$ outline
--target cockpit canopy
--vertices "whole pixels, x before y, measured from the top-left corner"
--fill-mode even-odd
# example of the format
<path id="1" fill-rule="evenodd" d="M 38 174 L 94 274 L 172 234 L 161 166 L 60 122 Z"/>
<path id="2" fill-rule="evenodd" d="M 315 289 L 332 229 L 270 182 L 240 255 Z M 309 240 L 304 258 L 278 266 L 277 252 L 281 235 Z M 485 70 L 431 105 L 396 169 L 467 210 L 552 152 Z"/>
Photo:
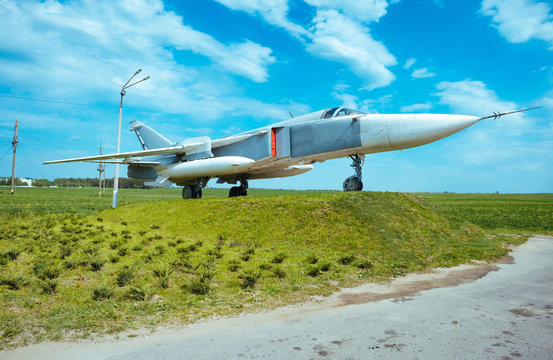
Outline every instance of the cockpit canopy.
<path id="1" fill-rule="evenodd" d="M 325 110 L 321 116 L 321 119 L 325 119 L 334 118 L 338 117 L 352 115 L 363 114 L 365 113 L 343 107 L 335 107 Z"/>

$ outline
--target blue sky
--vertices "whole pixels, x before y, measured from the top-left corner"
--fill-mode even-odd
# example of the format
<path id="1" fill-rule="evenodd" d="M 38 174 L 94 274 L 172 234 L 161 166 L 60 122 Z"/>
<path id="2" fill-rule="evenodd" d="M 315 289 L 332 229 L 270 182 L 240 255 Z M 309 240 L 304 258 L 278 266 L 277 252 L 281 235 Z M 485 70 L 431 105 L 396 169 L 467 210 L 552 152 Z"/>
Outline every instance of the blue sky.
<path id="1" fill-rule="evenodd" d="M 150 75 L 151 79 L 127 90 L 123 111 L 122 152 L 140 149 L 135 136 L 127 131 L 128 122 L 137 118 L 176 142 L 189 137 L 206 135 L 216 138 L 287 119 L 289 110 L 298 115 L 341 104 L 371 113 L 454 113 L 481 116 L 539 105 L 541 109 L 496 120 L 485 120 L 462 132 L 435 143 L 407 150 L 368 155 L 363 169 L 365 189 L 382 191 L 553 192 L 553 2 L 528 0 L 217 0 L 173 1 L 138 0 L 118 1 L 24 1 L 4 0 L 0 2 L 0 152 L 1 177 L 11 175 L 11 144 L 14 121 L 19 120 L 19 144 L 16 171 L 18 176 L 41 178 L 97 176 L 96 164 L 40 165 L 43 161 L 96 154 L 103 143 L 104 153 L 115 151 L 120 88 L 138 67 L 144 70 L 137 79 Z M 312 172 L 292 178 L 252 181 L 251 186 L 304 189 L 341 189 L 342 181 L 353 173 L 348 160 L 340 159 L 317 164 Z M 108 166 L 108 177 L 113 176 L 113 166 Z"/>

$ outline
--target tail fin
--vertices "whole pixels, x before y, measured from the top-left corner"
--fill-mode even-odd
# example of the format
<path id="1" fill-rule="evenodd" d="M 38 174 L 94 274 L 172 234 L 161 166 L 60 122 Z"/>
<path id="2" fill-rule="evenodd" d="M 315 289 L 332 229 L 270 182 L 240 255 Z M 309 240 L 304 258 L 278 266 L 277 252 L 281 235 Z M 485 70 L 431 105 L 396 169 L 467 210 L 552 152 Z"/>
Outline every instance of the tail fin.
<path id="1" fill-rule="evenodd" d="M 134 120 L 129 123 L 131 127 L 130 131 L 135 131 L 136 135 L 144 150 L 169 147 L 176 145 L 172 142 L 149 127 L 145 125 L 139 121 Z"/>

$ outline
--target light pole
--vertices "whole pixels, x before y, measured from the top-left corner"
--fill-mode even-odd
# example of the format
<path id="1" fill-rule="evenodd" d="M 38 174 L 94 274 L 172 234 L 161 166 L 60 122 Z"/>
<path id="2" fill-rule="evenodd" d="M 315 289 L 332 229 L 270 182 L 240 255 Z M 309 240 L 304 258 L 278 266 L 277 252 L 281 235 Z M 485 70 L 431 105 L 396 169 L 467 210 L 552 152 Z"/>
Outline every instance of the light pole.
<path id="1" fill-rule="evenodd" d="M 121 96 L 119 113 L 118 128 L 117 138 L 116 153 L 120 153 L 120 144 L 121 126 L 122 110 L 123 98 L 126 93 L 126 89 L 139 83 L 149 79 L 150 75 L 136 82 L 129 84 L 134 77 L 142 71 L 141 69 L 138 69 L 133 75 L 123 86 L 121 90 Z M 116 163 L 115 167 L 115 171 L 113 193 L 112 208 L 117 207 L 118 187 L 119 177 L 119 163 Z"/>

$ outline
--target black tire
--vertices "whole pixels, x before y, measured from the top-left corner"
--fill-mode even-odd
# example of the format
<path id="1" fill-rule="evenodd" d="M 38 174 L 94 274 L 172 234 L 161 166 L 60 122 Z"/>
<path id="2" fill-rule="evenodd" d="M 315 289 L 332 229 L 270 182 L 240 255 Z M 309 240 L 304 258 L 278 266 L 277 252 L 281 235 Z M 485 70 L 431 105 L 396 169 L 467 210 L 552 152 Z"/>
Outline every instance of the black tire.
<path id="1" fill-rule="evenodd" d="M 182 198 L 186 200 L 193 198 L 194 193 L 191 186 L 187 185 L 185 185 L 182 190 Z"/>
<path id="2" fill-rule="evenodd" d="M 354 191 L 361 191 L 363 188 L 363 184 L 361 180 L 357 177 L 355 176 L 351 176 L 346 179 L 343 184 L 343 189 L 345 192 Z"/>
<path id="3" fill-rule="evenodd" d="M 241 187 L 231 187 L 230 191 L 229 192 L 229 197 L 234 197 L 239 196 L 240 188 Z"/>
<path id="4" fill-rule="evenodd" d="M 239 188 L 240 190 L 239 196 L 247 196 L 247 189 L 239 187 L 241 188 Z"/>
<path id="5" fill-rule="evenodd" d="M 202 190 L 201 188 L 195 193 L 193 198 L 197 199 L 201 199 L 202 195 Z"/>

